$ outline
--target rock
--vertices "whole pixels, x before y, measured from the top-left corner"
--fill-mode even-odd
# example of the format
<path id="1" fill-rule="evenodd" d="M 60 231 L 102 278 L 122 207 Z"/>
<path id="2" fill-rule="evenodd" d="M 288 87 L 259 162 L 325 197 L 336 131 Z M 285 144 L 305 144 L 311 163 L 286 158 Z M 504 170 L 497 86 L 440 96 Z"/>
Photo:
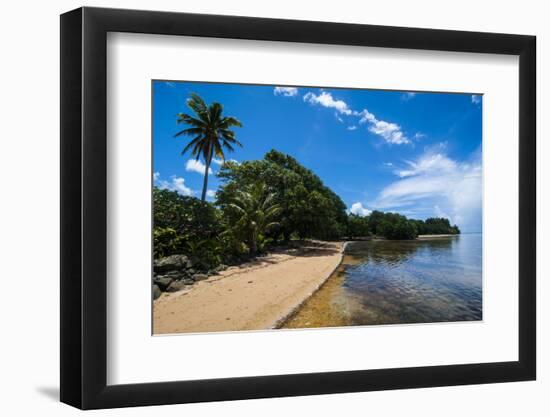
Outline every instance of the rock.
<path id="1" fill-rule="evenodd" d="M 173 280 L 181 280 L 189 277 L 189 273 L 188 275 L 185 271 L 171 271 L 171 272 L 165 275 L 165 277 L 170 278 Z"/>
<path id="2" fill-rule="evenodd" d="M 167 257 L 159 259 L 154 261 L 153 267 L 155 272 L 160 273 L 172 271 L 177 271 L 191 267 L 191 263 L 188 257 L 184 255 L 172 255 Z"/>
<path id="3" fill-rule="evenodd" d="M 164 290 L 165 291 L 168 286 L 174 281 L 174 277 L 170 276 L 155 276 L 153 280 L 154 284 L 159 287 L 160 290 Z"/>
<path id="4" fill-rule="evenodd" d="M 174 281 L 170 284 L 166 290 L 168 292 L 176 292 L 186 288 L 190 284 L 185 284 L 187 283 L 185 282 L 189 280 L 184 280 L 182 281 Z"/>
<path id="5" fill-rule="evenodd" d="M 190 285 L 194 284 L 194 280 L 190 278 L 187 278 L 183 280 L 183 283 L 186 285 Z"/>
<path id="6" fill-rule="evenodd" d="M 206 280 L 208 277 L 208 275 L 204 274 L 194 274 L 192 277 L 194 281 L 198 282 L 199 281 Z"/>
<path id="7" fill-rule="evenodd" d="M 160 297 L 162 293 L 159 287 L 155 284 L 153 284 L 153 299 L 155 300 Z"/>
<path id="8" fill-rule="evenodd" d="M 223 271 L 228 268 L 228 266 L 223 264 L 221 264 L 211 270 L 210 273 L 213 274 L 218 274 L 222 271 Z"/>

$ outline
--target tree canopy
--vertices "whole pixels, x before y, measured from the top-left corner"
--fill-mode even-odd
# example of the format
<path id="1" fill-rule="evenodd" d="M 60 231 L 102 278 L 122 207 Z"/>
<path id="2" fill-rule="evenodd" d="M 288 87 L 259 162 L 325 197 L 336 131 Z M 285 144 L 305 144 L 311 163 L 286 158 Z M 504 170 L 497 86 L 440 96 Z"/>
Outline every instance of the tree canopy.
<path id="1" fill-rule="evenodd" d="M 342 200 L 331 190 L 325 186 L 319 177 L 310 170 L 304 167 L 290 156 L 272 149 L 261 160 L 247 161 L 240 164 L 229 162 L 223 165 L 218 176 L 224 183 L 218 192 L 216 204 L 223 208 L 232 198 L 238 190 L 251 186 L 256 183 L 262 183 L 274 196 L 274 201 L 280 208 L 280 224 L 275 233 L 284 240 L 290 239 L 294 233 L 298 238 L 315 238 L 324 239 L 337 238 L 345 234 L 347 221 L 346 207 Z"/>

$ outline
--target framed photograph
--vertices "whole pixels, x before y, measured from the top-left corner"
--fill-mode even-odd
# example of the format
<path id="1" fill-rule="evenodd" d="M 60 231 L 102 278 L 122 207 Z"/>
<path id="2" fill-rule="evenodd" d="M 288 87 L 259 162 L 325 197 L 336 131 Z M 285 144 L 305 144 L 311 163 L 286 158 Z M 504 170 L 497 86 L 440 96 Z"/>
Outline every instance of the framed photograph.
<path id="1" fill-rule="evenodd" d="M 61 15 L 61 402 L 88 409 L 534 380 L 536 376 L 536 254 L 535 37 L 531 36 L 241 17 L 94 8 L 81 8 Z"/>

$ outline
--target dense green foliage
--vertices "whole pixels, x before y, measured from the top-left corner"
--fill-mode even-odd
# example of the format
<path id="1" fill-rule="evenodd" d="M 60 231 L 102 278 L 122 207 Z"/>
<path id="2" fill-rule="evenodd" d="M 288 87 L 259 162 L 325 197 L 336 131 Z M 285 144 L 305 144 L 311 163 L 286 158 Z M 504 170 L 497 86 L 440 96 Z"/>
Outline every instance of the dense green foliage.
<path id="1" fill-rule="evenodd" d="M 369 236 L 370 233 L 369 228 L 369 216 L 361 216 L 354 214 L 350 213 L 348 217 L 347 226 L 347 237 L 350 239 L 365 237 Z"/>
<path id="2" fill-rule="evenodd" d="M 190 98 L 187 101 L 187 105 L 194 112 L 193 116 L 182 112 L 177 115 L 177 124 L 182 123 L 191 126 L 175 134 L 175 137 L 183 135 L 192 137 L 191 141 L 187 144 L 181 153 L 182 155 L 191 149 L 191 154 L 198 160 L 202 157 L 205 162 L 205 167 L 203 187 L 201 199 L 204 202 L 206 196 L 210 166 L 214 155 L 225 160 L 224 150 L 229 151 L 234 151 L 234 145 L 243 146 L 235 137 L 235 132 L 230 128 L 237 127 L 242 127 L 242 123 L 234 117 L 228 116 L 223 116 L 223 107 L 220 103 L 214 102 L 209 107 L 198 94 L 192 93 Z"/>
<path id="3" fill-rule="evenodd" d="M 233 236 L 246 243 L 249 249 L 250 254 L 255 255 L 259 249 L 263 249 L 267 241 L 266 237 L 268 232 L 279 226 L 281 222 L 277 221 L 282 208 L 275 203 L 275 194 L 268 191 L 264 183 L 255 183 L 243 189 L 237 190 L 225 206 L 224 214 Z"/>
<path id="4" fill-rule="evenodd" d="M 368 228 L 370 233 L 374 235 L 385 237 L 389 239 L 414 239 L 419 235 L 442 234 L 459 234 L 461 230 L 456 226 L 451 226 L 449 220 L 445 218 L 429 218 L 425 220 L 408 219 L 404 216 L 394 213 L 386 213 L 374 210 L 368 217 L 369 221 Z"/>
<path id="5" fill-rule="evenodd" d="M 154 256 L 157 258 L 177 253 L 184 253 L 192 255 L 201 252 L 201 257 L 211 258 L 210 252 L 217 252 L 213 244 L 218 242 L 218 237 L 224 230 L 221 220 L 221 212 L 210 203 L 202 201 L 192 197 L 183 196 L 173 191 L 163 190 L 153 187 L 153 217 L 154 227 L 153 231 L 154 245 Z"/>
<path id="6" fill-rule="evenodd" d="M 346 234 L 347 217 L 345 204 L 334 192 L 324 185 L 320 178 L 310 170 L 302 166 L 291 156 L 272 150 L 266 154 L 263 160 L 248 161 L 238 164 L 229 162 L 223 165 L 218 176 L 224 183 L 217 195 L 217 203 L 222 209 L 233 199 L 236 192 L 258 183 L 264 185 L 269 192 L 274 194 L 273 201 L 280 209 L 279 215 L 280 223 L 277 228 L 270 231 L 269 236 L 275 240 L 288 240 L 294 235 L 300 238 L 308 238 L 331 239 L 338 238 Z"/>
<path id="7" fill-rule="evenodd" d="M 418 234 L 422 235 L 439 234 L 459 234 L 460 231 L 457 225 L 451 226 L 449 220 L 445 218 L 429 218 L 424 221 L 420 220 L 412 220 L 417 228 Z"/>

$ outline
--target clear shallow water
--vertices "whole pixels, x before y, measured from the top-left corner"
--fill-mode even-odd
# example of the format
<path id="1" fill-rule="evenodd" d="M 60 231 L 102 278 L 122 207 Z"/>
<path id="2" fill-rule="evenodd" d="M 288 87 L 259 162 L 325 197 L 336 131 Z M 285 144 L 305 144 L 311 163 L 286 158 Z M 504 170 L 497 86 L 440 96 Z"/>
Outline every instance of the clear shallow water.
<path id="1" fill-rule="evenodd" d="M 354 325 L 445 322 L 450 321 L 469 321 L 482 319 L 482 234 L 464 234 L 459 236 L 410 241 L 382 241 L 354 242 L 348 245 L 342 264 L 324 286 L 307 301 L 297 314 L 285 323 L 284 328 L 319 327 L 330 327 Z"/>

